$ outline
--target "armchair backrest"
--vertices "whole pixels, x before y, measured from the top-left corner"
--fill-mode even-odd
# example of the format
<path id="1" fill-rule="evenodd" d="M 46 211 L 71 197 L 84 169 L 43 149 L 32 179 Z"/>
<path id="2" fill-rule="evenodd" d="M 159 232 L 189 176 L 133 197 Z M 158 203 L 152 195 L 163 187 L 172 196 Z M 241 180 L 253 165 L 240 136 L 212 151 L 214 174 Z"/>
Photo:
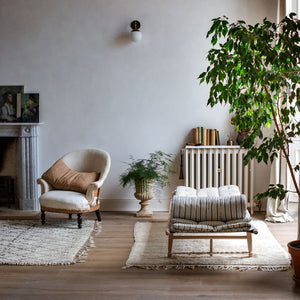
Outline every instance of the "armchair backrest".
<path id="1" fill-rule="evenodd" d="M 99 180 L 104 181 L 109 173 L 111 162 L 110 155 L 106 151 L 98 149 L 83 149 L 79 150 L 73 151 L 64 155 L 62 159 L 69 168 L 75 170 L 79 172 L 94 172 L 92 171 L 100 172 L 100 176 Z"/>

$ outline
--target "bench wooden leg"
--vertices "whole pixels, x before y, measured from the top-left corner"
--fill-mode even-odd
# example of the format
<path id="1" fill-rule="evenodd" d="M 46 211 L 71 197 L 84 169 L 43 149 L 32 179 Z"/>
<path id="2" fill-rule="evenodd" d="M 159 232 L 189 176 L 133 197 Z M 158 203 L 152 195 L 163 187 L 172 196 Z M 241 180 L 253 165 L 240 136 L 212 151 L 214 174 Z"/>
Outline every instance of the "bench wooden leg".
<path id="1" fill-rule="evenodd" d="M 210 256 L 214 255 L 213 254 L 213 239 L 210 239 Z"/>
<path id="2" fill-rule="evenodd" d="M 170 258 L 172 255 L 172 251 L 173 239 L 173 235 L 174 234 L 170 233 L 168 239 L 168 257 Z"/>
<path id="3" fill-rule="evenodd" d="M 252 234 L 248 232 L 247 233 L 247 243 L 248 245 L 249 257 L 253 256 L 252 255 Z"/>

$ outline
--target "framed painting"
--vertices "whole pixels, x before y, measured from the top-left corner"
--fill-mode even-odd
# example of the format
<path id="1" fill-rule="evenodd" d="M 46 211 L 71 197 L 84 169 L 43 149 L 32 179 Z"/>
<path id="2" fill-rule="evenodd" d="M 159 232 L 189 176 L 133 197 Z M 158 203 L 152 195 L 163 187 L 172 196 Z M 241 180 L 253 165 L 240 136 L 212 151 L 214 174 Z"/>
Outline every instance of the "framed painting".
<path id="1" fill-rule="evenodd" d="M 24 91 L 24 86 L 0 86 L 0 122 L 17 122 L 17 118 L 16 114 L 17 108 L 17 97 L 18 93 L 23 93 Z"/>
<path id="2" fill-rule="evenodd" d="M 18 95 L 17 93 L 17 107 L 16 114 L 17 122 L 21 122 L 38 123 L 39 121 L 39 94 L 37 93 L 22 93 L 24 94 L 19 93 Z"/>

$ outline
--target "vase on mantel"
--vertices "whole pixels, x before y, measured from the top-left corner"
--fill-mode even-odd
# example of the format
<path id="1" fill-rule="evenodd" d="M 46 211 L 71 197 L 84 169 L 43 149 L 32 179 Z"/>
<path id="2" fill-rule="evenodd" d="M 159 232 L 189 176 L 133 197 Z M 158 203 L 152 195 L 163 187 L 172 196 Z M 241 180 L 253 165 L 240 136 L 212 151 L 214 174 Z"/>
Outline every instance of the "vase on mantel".
<path id="1" fill-rule="evenodd" d="M 136 199 L 140 200 L 140 204 L 141 208 L 140 209 L 136 214 L 137 217 L 152 217 L 153 213 L 149 207 L 149 200 L 151 200 L 155 195 L 153 190 L 154 188 L 154 180 L 152 179 L 148 179 L 137 182 L 135 182 L 135 185 L 136 191 L 134 195 Z"/>

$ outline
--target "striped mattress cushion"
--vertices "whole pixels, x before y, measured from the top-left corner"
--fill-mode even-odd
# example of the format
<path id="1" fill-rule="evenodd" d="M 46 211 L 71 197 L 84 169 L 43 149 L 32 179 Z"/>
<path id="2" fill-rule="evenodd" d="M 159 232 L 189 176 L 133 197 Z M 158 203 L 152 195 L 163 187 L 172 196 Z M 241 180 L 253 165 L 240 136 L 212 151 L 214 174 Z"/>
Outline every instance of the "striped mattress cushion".
<path id="1" fill-rule="evenodd" d="M 196 223 L 174 222 L 170 222 L 169 227 L 170 232 L 173 233 L 203 233 L 208 232 L 206 233 L 229 232 L 250 232 L 257 233 L 257 230 L 251 221 L 247 221 L 237 220 L 234 222 L 230 222 L 228 223 L 222 222 L 218 225 L 208 224 L 205 222 Z"/>
<path id="2" fill-rule="evenodd" d="M 247 212 L 247 204 L 245 195 L 232 195 L 220 197 L 206 197 L 184 196 L 180 196 L 174 195 L 172 200 L 171 213 L 171 219 L 177 218 L 187 220 L 198 222 L 213 221 L 219 221 L 224 222 L 241 219 L 245 219 Z"/>

